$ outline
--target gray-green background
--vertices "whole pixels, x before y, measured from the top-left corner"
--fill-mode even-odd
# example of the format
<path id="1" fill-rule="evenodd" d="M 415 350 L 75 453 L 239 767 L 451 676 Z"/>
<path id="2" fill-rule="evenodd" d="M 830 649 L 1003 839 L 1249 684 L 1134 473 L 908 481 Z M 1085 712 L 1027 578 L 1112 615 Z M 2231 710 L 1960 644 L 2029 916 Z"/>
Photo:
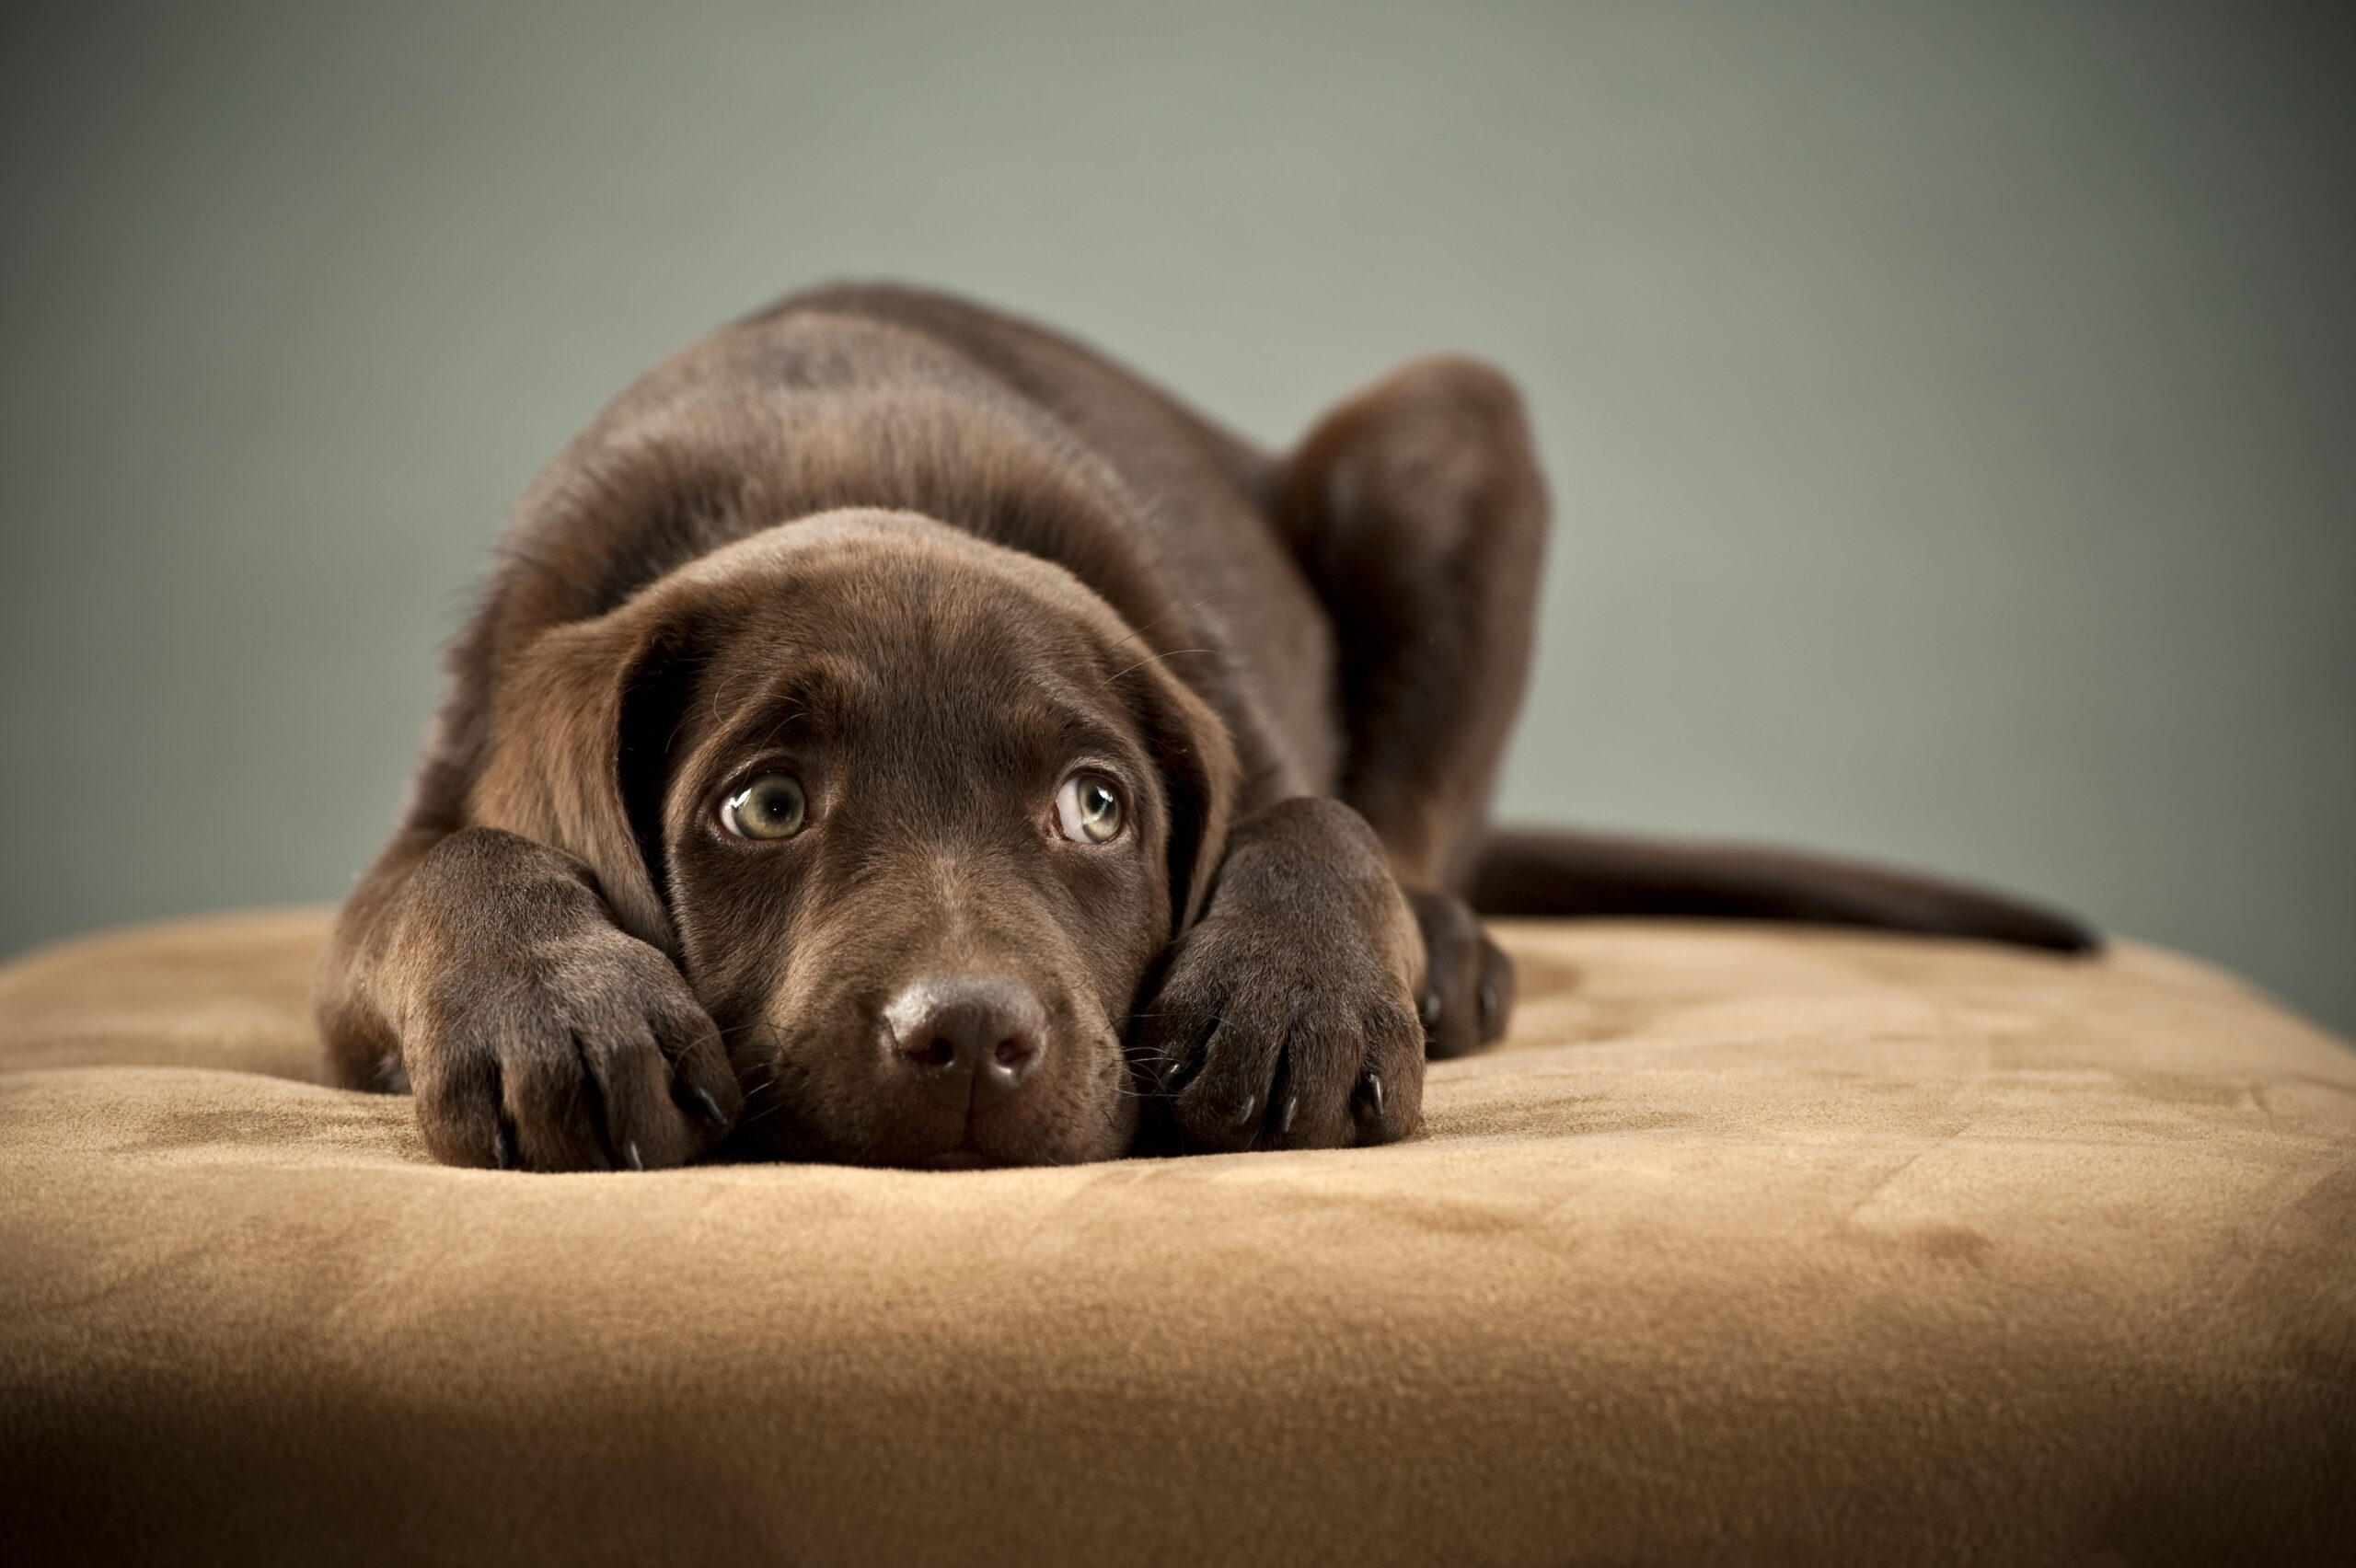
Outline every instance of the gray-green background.
<path id="1" fill-rule="evenodd" d="M 1932 867 L 2022 889 L 2236 966 L 2344 1029 L 2356 1029 L 2356 43 L 2342 5 L 1906 6 L 1121 5 L 12 6 L 1 27 L 0 950 L 132 916 L 339 895 L 385 831 L 433 693 L 436 647 L 456 627 L 504 511 L 538 464 L 629 377 L 687 339 L 791 286 L 845 274 L 933 282 L 1046 317 L 1097 341 L 1259 438 L 1284 442 L 1335 397 L 1411 353 L 1467 349 L 1507 366 L 1530 398 L 1557 499 L 1540 672 L 1503 790 L 1508 816 L 1788 840 Z"/>

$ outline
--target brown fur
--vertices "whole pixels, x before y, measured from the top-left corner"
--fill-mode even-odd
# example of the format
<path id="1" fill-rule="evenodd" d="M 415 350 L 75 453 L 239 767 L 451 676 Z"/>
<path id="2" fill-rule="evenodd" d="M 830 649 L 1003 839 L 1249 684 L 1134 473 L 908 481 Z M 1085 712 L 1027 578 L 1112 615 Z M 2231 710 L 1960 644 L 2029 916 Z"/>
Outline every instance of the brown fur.
<path id="1" fill-rule="evenodd" d="M 400 830 L 346 906 L 323 969 L 318 1005 L 337 1082 L 414 1092 L 428 1144 L 445 1161 L 561 1169 L 678 1164 L 722 1145 L 737 1155 L 944 1165 L 1084 1160 L 1146 1147 L 1318 1147 L 1395 1139 L 1418 1124 L 1423 1060 L 1496 1039 L 1512 1003 L 1511 970 L 1455 891 L 1484 877 L 1512 897 L 1580 906 L 1578 840 L 1516 840 L 1484 857 L 1482 816 L 1526 674 L 1546 503 L 1516 395 L 1493 370 L 1458 359 L 1414 364 L 1331 414 L 1288 459 L 1274 463 L 1071 342 L 950 300 L 889 288 L 803 294 L 698 343 L 626 391 L 541 474 L 521 505 L 482 608 L 452 655 L 450 687 Z M 2049 940 L 2076 928 L 1932 883 L 1789 859 L 1739 862 L 1744 912 Z M 725 829 L 721 803 L 752 777 L 783 772 L 801 780 L 807 824 L 794 837 L 752 842 Z M 1078 769 L 1114 782 L 1126 824 L 1103 844 L 1059 831 L 1056 793 Z M 1715 859 L 1655 850 L 1652 882 L 1712 889 Z"/>

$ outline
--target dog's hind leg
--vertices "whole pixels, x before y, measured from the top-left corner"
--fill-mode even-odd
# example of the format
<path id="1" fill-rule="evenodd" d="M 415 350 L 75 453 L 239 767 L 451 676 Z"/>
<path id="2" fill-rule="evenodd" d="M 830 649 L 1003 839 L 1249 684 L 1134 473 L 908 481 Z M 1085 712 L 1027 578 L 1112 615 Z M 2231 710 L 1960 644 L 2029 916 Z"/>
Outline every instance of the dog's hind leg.
<path id="1" fill-rule="evenodd" d="M 1345 755 L 1337 792 L 1373 824 L 1425 928 L 1432 978 L 1425 1002 L 1433 1054 L 1452 1055 L 1495 1036 L 1510 998 L 1510 965 L 1482 938 L 1473 907 L 1499 915 L 1701 917 L 1804 921 L 1981 939 L 2064 951 L 2098 948 L 2100 936 L 2073 917 L 1941 879 L 1785 851 L 1656 842 L 1564 833 L 1488 834 L 1484 812 L 1527 672 L 1545 517 L 1544 495 L 1514 390 L 1493 370 L 1457 359 L 1411 364 L 1328 415 L 1281 468 L 1277 509 L 1286 534 L 1335 625 Z"/>
<path id="2" fill-rule="evenodd" d="M 1329 612 L 1335 631 L 1344 755 L 1337 792 L 1372 824 L 1423 924 L 1432 963 L 1423 1011 L 1433 1055 L 1457 1055 L 1501 1035 L 1511 999 L 1511 968 L 1456 893 L 1478 858 L 1488 799 L 1527 678 L 1547 518 L 1546 495 L 1518 393 L 1500 374 L 1477 363 L 1450 357 L 1408 364 L 1328 414 L 1283 464 L 1276 483 L 1276 518 Z"/>

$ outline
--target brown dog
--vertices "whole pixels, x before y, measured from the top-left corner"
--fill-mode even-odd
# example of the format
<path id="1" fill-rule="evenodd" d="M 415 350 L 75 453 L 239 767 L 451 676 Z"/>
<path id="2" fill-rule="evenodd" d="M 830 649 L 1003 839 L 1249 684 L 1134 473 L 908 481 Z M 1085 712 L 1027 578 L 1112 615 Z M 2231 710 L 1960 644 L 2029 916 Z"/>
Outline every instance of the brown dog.
<path id="1" fill-rule="evenodd" d="M 1483 833 L 1484 809 L 1525 678 L 1547 509 L 1516 394 L 1496 372 L 1459 359 L 1414 363 L 1330 414 L 1289 457 L 1273 462 L 1068 340 L 947 299 L 898 289 L 842 287 L 798 296 L 697 344 L 629 389 L 543 473 L 524 500 L 484 605 L 452 655 L 450 688 L 399 831 L 342 912 L 318 997 L 334 1082 L 414 1094 L 428 1146 L 446 1162 L 555 1170 L 676 1165 L 708 1152 L 940 1166 L 1082 1160 L 1150 1148 L 1323 1147 L 1398 1139 L 1417 1126 L 1425 1055 L 1468 1051 L 1503 1033 L 1512 972 L 1472 912 L 1692 913 L 1832 920 L 2081 949 L 2094 940 L 2073 922 L 1976 892 L 1798 857 Z"/>

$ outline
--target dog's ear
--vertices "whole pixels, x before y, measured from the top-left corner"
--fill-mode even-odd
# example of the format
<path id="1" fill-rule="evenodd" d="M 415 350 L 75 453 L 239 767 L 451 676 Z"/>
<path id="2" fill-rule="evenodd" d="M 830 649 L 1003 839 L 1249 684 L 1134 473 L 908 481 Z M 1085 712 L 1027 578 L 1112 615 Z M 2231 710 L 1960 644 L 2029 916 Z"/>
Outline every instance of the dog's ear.
<path id="1" fill-rule="evenodd" d="M 528 646 L 499 689 L 488 753 L 471 798 L 472 823 L 504 829 L 567 853 L 588 866 L 620 928 L 677 959 L 679 943 L 668 906 L 661 803 L 677 723 L 695 671 L 688 630 L 642 599 L 600 617 L 551 628 Z"/>
<path id="2" fill-rule="evenodd" d="M 1155 659 L 1135 665 L 1117 678 L 1164 783 L 1171 820 L 1167 856 L 1173 942 L 1198 917 L 1224 854 L 1241 769 L 1227 727 L 1212 708 Z"/>

